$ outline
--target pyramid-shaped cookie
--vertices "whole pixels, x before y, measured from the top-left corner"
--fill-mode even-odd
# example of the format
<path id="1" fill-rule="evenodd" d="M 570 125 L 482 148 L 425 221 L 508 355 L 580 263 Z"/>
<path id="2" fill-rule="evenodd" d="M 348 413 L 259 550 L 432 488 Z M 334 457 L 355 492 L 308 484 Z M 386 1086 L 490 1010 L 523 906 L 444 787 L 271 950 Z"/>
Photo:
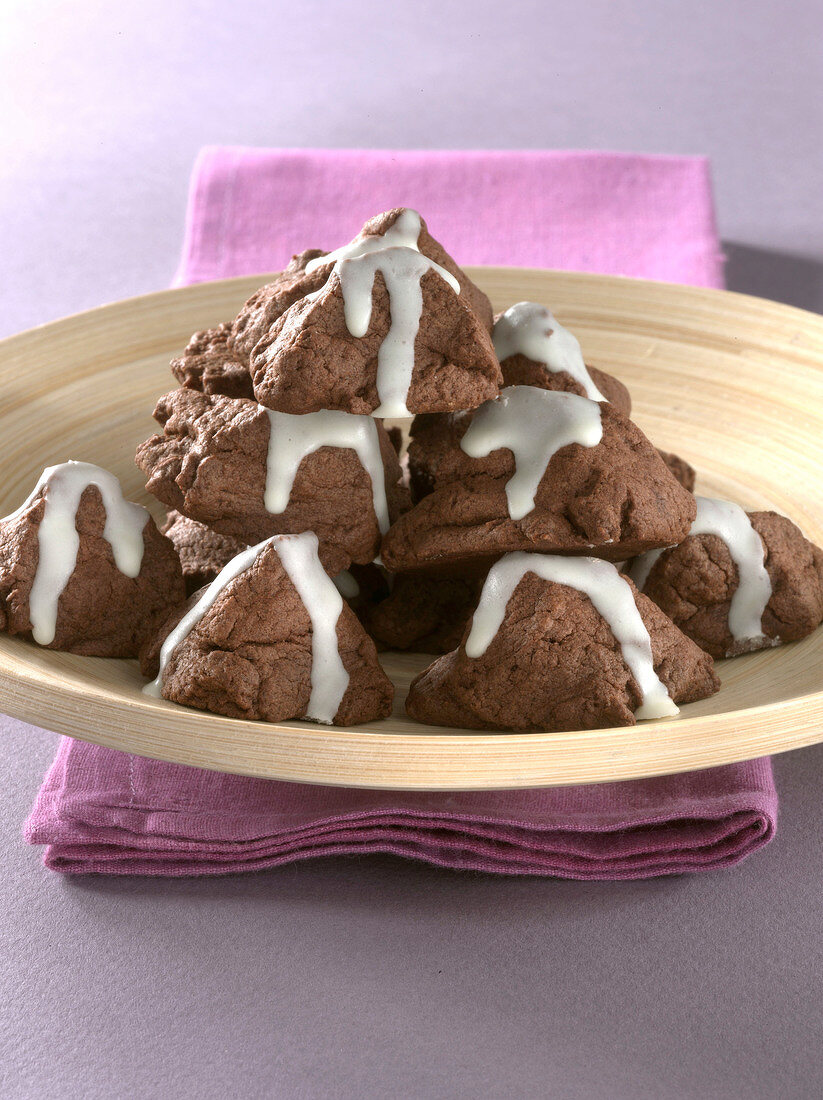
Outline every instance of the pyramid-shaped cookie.
<path id="1" fill-rule="evenodd" d="M 160 530 L 172 541 L 179 556 L 186 584 L 187 594 L 191 595 L 212 581 L 230 560 L 248 547 L 241 540 L 222 535 L 201 523 L 171 510 Z M 353 565 L 333 577 L 334 583 L 361 622 L 372 607 L 389 595 L 389 584 L 386 573 L 375 563 Z"/>
<path id="2" fill-rule="evenodd" d="M 606 400 L 613 404 L 628 418 L 631 413 L 631 398 L 625 385 L 615 377 L 585 363 L 579 343 L 574 335 L 562 326 L 547 308 L 536 303 L 520 302 L 496 318 L 493 336 L 495 349 L 501 364 L 504 386 L 528 385 L 586 396 L 593 400 Z M 693 491 L 696 471 L 678 455 L 659 450 L 660 455 L 675 477 L 687 490 Z M 417 486 L 425 485 L 423 457 L 417 452 Z"/>
<path id="3" fill-rule="evenodd" d="M 714 657 L 728 657 L 804 638 L 823 622 L 823 550 L 809 542 L 792 521 L 774 512 L 746 512 L 739 506 L 727 501 L 697 497 L 697 515 L 687 538 L 673 548 L 642 555 L 632 563 L 630 574 L 639 588 L 669 616 L 683 632 Z"/>
<path id="4" fill-rule="evenodd" d="M 351 242 L 330 253 L 315 249 L 299 253 L 275 280 L 259 289 L 243 307 L 232 325 L 231 347 L 248 360 L 255 345 L 268 334 L 272 326 L 287 309 L 300 299 L 320 289 L 328 279 L 337 259 L 365 254 L 378 248 L 393 247 L 412 247 L 449 272 L 461 285 L 461 297 L 490 333 L 493 323 L 491 306 L 487 297 L 468 277 L 429 233 L 425 222 L 416 211 L 405 208 L 396 208 L 371 218 Z"/>
<path id="5" fill-rule="evenodd" d="M 520 302 L 496 317 L 493 333 L 494 346 L 501 366 L 504 386 L 528 385 L 553 390 L 574 393 L 596 401 L 609 400 L 628 418 L 631 411 L 631 398 L 625 385 L 616 378 L 596 368 L 586 365 L 578 340 L 570 331 L 560 324 L 548 308 L 534 302 Z"/>
<path id="6" fill-rule="evenodd" d="M 181 566 L 171 542 L 160 534 L 146 509 L 125 500 L 116 476 L 86 462 L 69 462 L 46 469 L 28 499 L 13 513 L 0 520 L 0 631 L 30 637 L 44 647 L 92 656 L 111 657 L 136 657 L 150 617 L 185 598 Z"/>
<path id="7" fill-rule="evenodd" d="M 171 370 L 181 386 L 211 394 L 222 394 L 227 396 L 253 398 L 253 391 L 247 358 L 229 348 L 228 343 L 231 332 L 231 325 L 222 324 L 217 327 L 195 333 L 181 356 L 171 361 Z"/>
<path id="8" fill-rule="evenodd" d="M 469 628 L 458 648 L 435 661 L 412 682 L 405 709 L 412 718 L 432 725 L 511 730 L 572 730 L 634 724 L 637 719 L 670 717 L 677 713 L 677 705 L 711 695 L 720 687 L 710 658 L 685 636 L 611 564 L 599 559 L 514 553 L 502 558 L 490 571 Z"/>
<path id="9" fill-rule="evenodd" d="M 390 715 L 394 688 L 378 663 L 375 647 L 323 568 L 318 555 L 318 540 L 312 532 L 274 537 L 233 557 L 211 585 L 168 620 L 140 656 L 144 674 L 156 677 L 147 690 L 170 701 L 228 716 L 273 722 L 302 718 L 329 724 L 350 725 Z"/>
<path id="10" fill-rule="evenodd" d="M 613 406 L 570 394 L 529 387 L 512 387 L 476 412 L 429 422 L 425 444 L 437 487 L 394 525 L 384 540 L 380 556 L 391 572 L 438 569 L 491 559 L 513 550 L 529 550 L 550 553 L 587 553 L 617 561 L 631 556 L 637 546 L 646 549 L 680 542 L 695 516 L 694 498 L 677 482 L 642 432 Z"/>
<path id="11" fill-rule="evenodd" d="M 457 295 L 459 284 L 450 274 L 414 250 L 393 248 L 338 263 L 321 291 L 297 303 L 275 323 L 270 332 L 255 348 L 250 363 L 256 399 L 268 407 L 299 415 L 324 408 L 383 417 L 405 417 L 421 411 L 444 411 L 475 407 L 499 392 L 501 376 L 489 335 L 476 316 Z"/>
<path id="12" fill-rule="evenodd" d="M 249 398 L 254 396 L 249 364 L 253 349 L 260 340 L 268 336 L 273 325 L 290 307 L 303 298 L 319 291 L 327 283 L 338 257 L 367 253 L 377 248 L 400 246 L 412 247 L 454 276 L 461 285 L 461 298 L 489 331 L 493 322 L 489 300 L 429 234 L 425 223 L 415 211 L 399 207 L 371 219 L 353 241 L 331 254 L 313 248 L 294 256 L 285 270 L 271 282 L 259 288 L 245 304 L 233 322 L 194 334 L 183 354 L 171 362 L 171 369 L 181 385 L 207 393 Z"/>
<path id="13" fill-rule="evenodd" d="M 338 259 L 322 289 L 296 303 L 280 317 L 252 351 L 250 364 L 256 399 L 268 407 L 296 415 L 324 408 L 387 417 L 475 407 L 499 392 L 501 374 L 488 331 L 461 292 L 460 278 L 416 249 L 398 245 Z"/>
<path id="14" fill-rule="evenodd" d="M 332 574 L 346 568 L 350 562 L 371 563 L 379 549 L 381 535 L 408 504 L 408 492 L 400 483 L 401 473 L 397 456 L 383 427 L 373 418 L 328 411 L 298 418 L 262 408 L 255 402 L 181 389 L 161 397 L 154 414 L 164 430 L 139 446 L 135 461 L 148 477 L 147 487 L 163 504 L 224 534 L 251 545 L 273 534 L 315 530 L 320 540 L 322 558 Z"/>

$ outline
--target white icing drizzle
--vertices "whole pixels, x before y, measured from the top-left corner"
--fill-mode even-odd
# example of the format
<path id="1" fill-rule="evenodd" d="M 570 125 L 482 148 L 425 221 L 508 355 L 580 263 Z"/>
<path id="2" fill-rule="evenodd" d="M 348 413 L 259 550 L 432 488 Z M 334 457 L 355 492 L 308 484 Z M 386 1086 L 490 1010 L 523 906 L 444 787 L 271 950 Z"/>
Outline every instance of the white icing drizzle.
<path id="1" fill-rule="evenodd" d="M 312 624 L 312 649 L 311 694 L 305 717 L 326 724 L 331 724 L 343 698 L 349 682 L 349 676 L 340 657 L 336 626 L 343 607 L 343 599 L 333 582 L 324 570 L 318 556 L 318 539 L 312 531 L 298 535 L 277 537 L 277 549 L 282 563 L 303 602 Z"/>
<path id="2" fill-rule="evenodd" d="M 635 557 L 629 566 L 628 575 L 635 584 L 639 591 L 643 591 L 649 575 L 655 564 L 668 547 L 645 552 Z"/>
<path id="3" fill-rule="evenodd" d="M 260 407 L 270 420 L 270 433 L 267 460 L 267 472 L 264 502 L 267 511 L 273 514 L 282 514 L 287 508 L 297 470 L 305 457 L 324 446 L 354 450 L 371 481 L 374 511 L 381 534 L 389 528 L 389 512 L 385 483 L 385 475 L 377 425 L 372 417 L 331 410 L 299 415 L 278 412 Z"/>
<path id="4" fill-rule="evenodd" d="M 29 613 L 34 641 L 48 646 L 55 638 L 59 599 L 76 566 L 79 538 L 76 528 L 76 517 L 83 491 L 93 484 L 100 493 L 106 514 L 103 536 L 110 545 L 117 568 L 127 577 L 136 578 L 140 572 L 144 549 L 143 530 L 150 516 L 145 508 L 124 499 L 120 482 L 113 474 L 95 465 L 83 462 L 71 461 L 44 469 L 35 487 L 25 502 L 4 520 L 12 520 L 21 514 L 42 494 L 45 500 L 45 509 L 38 533 L 39 555 L 37 568 L 29 597 Z"/>
<path id="5" fill-rule="evenodd" d="M 512 520 L 521 520 L 534 509 L 537 490 L 551 460 L 556 451 L 573 442 L 588 447 L 596 446 L 602 439 L 601 409 L 598 403 L 577 395 L 551 391 L 529 386 L 516 386 L 503 389 L 499 398 L 485 403 L 477 412 L 461 441 L 461 449 L 472 458 L 485 457 L 498 448 L 509 448 L 514 455 L 516 470 L 506 485 L 509 513 Z"/>
<path id="6" fill-rule="evenodd" d="M 523 577 L 530 572 L 546 580 L 573 588 L 586 594 L 609 627 L 620 646 L 622 655 L 641 691 L 642 703 L 635 713 L 636 719 L 668 718 L 679 713 L 666 688 L 655 673 L 650 638 L 636 605 L 630 586 L 610 563 L 595 558 L 550 556 L 524 552 L 506 554 L 493 566 L 486 579 L 465 646 L 466 655 L 474 660 L 483 655 L 501 626 L 509 600 Z"/>
<path id="7" fill-rule="evenodd" d="M 334 577 L 333 581 L 340 594 L 346 599 L 355 599 L 360 593 L 360 587 L 354 576 L 347 570 L 343 570 Z"/>
<path id="8" fill-rule="evenodd" d="M 307 718 L 327 724 L 332 722 L 349 683 L 349 677 L 340 658 L 336 627 L 344 602 L 334 583 L 323 569 L 318 556 L 318 539 L 312 531 L 299 534 L 274 536 L 241 552 L 228 563 L 166 638 L 160 651 L 160 668 L 157 678 L 143 689 L 146 694 L 161 697 L 164 675 L 171 656 L 214 604 L 228 585 L 252 566 L 266 546 L 273 544 L 285 571 L 296 589 L 310 618 L 312 627 L 312 649 L 311 694 L 306 713 Z"/>
<path id="9" fill-rule="evenodd" d="M 735 646 L 767 643 L 774 644 L 775 640 L 766 638 L 762 631 L 762 617 L 772 594 L 772 585 L 765 563 L 765 549 L 761 539 L 743 508 L 733 502 L 697 496 L 697 515 L 688 535 L 715 535 L 725 543 L 738 570 L 738 585 L 731 599 L 728 624 Z M 641 591 L 655 563 L 664 551 L 656 550 L 639 556 L 632 565 L 629 575 Z"/>
<path id="10" fill-rule="evenodd" d="M 385 248 L 394 247 L 402 247 L 418 250 L 418 241 L 421 229 L 421 217 L 415 210 L 407 208 L 403 210 L 394 223 L 383 235 L 375 235 L 357 238 L 332 252 L 308 261 L 305 270 L 309 274 L 321 267 L 341 260 L 363 256 Z"/>
<path id="11" fill-rule="evenodd" d="M 571 332 L 559 323 L 549 309 L 537 303 L 529 302 L 520 302 L 506 310 L 496 322 L 493 333 L 494 348 L 500 362 L 516 354 L 521 354 L 530 360 L 539 363 L 552 373 L 566 372 L 583 387 L 586 397 L 599 403 L 607 400 L 595 385 L 585 364 L 579 342 Z"/>
<path id="12" fill-rule="evenodd" d="M 385 247 L 361 257 L 339 260 L 334 269 L 340 281 L 344 302 L 346 326 L 353 337 L 361 338 L 366 335 L 371 321 L 373 286 L 377 271 L 382 274 L 390 299 L 391 325 L 378 350 L 376 386 L 380 403 L 372 413 L 373 417 L 407 417 L 412 415 L 406 405 L 414 367 L 414 347 L 423 307 L 422 277 L 430 271 L 436 272 L 457 295 L 460 291 L 460 283 L 450 272 L 416 250 L 405 247 Z"/>
<path id="13" fill-rule="evenodd" d="M 384 234 L 357 238 L 337 250 L 308 262 L 305 272 L 310 273 L 331 263 L 341 285 L 347 329 L 355 338 L 366 336 L 371 321 L 373 286 L 378 270 L 383 277 L 390 299 L 391 322 L 389 330 L 378 351 L 377 388 L 379 404 L 372 414 L 376 417 L 410 417 L 407 402 L 414 366 L 414 347 L 423 307 L 421 280 L 426 273 L 433 270 L 459 295 L 459 281 L 443 267 L 420 253 L 418 242 L 422 225 L 420 215 L 412 209 L 404 209 L 393 224 Z M 310 300 L 319 296 L 324 288 L 305 296 Z"/>

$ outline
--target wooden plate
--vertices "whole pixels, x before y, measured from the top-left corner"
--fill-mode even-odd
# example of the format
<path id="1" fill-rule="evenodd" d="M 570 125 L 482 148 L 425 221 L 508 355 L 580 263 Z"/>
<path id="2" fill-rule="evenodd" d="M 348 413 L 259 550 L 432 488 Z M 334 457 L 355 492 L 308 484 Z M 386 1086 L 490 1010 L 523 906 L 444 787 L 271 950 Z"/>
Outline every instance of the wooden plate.
<path id="1" fill-rule="evenodd" d="M 678 720 L 605 730 L 520 735 L 450 731 L 415 724 L 403 715 L 403 701 L 410 678 L 431 659 L 414 655 L 384 655 L 384 665 L 399 687 L 394 717 L 358 729 L 329 728 L 298 722 L 273 725 L 226 719 L 145 697 L 136 662 L 83 658 L 42 649 L 17 639 L 0 636 L 0 708 L 19 718 L 86 740 L 151 757 L 255 776 L 351 786 L 417 789 L 495 789 L 606 781 L 696 769 L 771 754 L 823 740 L 823 628 L 805 641 L 718 664 L 723 687 L 714 698 L 684 707 Z M 634 280 L 520 269 L 488 268 L 471 271 L 498 310 L 522 299 L 545 301 L 580 338 L 589 363 L 615 372 L 631 389 L 637 422 L 657 445 L 681 453 L 699 469 L 698 492 L 728 497 L 747 507 L 774 508 L 793 518 L 814 541 L 823 543 L 823 318 L 789 307 L 735 294 Z M 52 323 L 0 343 L 2 481 L 0 485 L 0 516 L 19 506 L 44 466 L 71 458 L 96 462 L 120 476 L 127 494 L 160 514 L 131 459 L 136 445 L 155 429 L 151 414 L 157 396 L 173 387 L 167 364 L 194 331 L 232 317 L 245 299 L 264 279 L 256 277 L 222 281 L 128 300 Z"/>

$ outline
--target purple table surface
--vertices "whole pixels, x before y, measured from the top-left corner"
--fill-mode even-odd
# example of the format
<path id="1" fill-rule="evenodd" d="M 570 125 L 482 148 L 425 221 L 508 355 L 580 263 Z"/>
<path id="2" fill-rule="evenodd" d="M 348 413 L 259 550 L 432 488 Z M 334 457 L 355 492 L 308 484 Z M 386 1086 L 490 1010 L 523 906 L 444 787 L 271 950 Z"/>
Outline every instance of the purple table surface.
<path id="1" fill-rule="evenodd" d="M 0 1094 L 11 1098 L 72 1097 L 372 1097 L 753 1098 L 822 1096 L 820 981 L 823 976 L 823 861 L 819 792 L 823 746 L 776 759 L 783 813 L 776 841 L 763 853 L 730 872 L 639 883 L 592 884 L 449 874 L 389 859 L 318 861 L 267 874 L 218 880 L 63 879 L 45 872 L 18 832 L 56 741 L 13 724 L 2 744 L 3 919 L 0 929 Z M 822 8 L 818 1 L 728 0 L 720 5 L 545 1 L 348 3 L 88 1 L 81 5 L 7 3 L 0 43 L 0 219 L 0 335 L 170 282 L 179 254 L 188 172 L 202 143 L 419 147 L 587 147 L 712 155 L 730 286 L 812 308 L 823 308 Z"/>

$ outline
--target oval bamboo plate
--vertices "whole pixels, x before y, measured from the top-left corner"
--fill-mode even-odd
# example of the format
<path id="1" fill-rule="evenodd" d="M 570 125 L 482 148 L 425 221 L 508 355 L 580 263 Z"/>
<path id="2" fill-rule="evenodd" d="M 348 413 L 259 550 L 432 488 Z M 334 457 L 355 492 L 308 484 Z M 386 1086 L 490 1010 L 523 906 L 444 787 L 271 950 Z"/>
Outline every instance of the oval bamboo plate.
<path id="1" fill-rule="evenodd" d="M 151 757 L 248 775 L 349 786 L 408 789 L 502 789 L 616 780 L 691 770 L 778 752 L 823 740 L 823 628 L 805 641 L 719 664 L 723 688 L 714 698 L 684 707 L 680 719 L 607 730 L 513 735 L 437 729 L 416 724 L 404 717 L 403 702 L 409 681 L 432 658 L 384 653 L 383 662 L 399 689 L 393 718 L 360 728 L 321 727 L 302 722 L 268 725 L 213 716 L 145 697 L 136 662 L 83 658 L 42 649 L 17 639 L 0 636 L 0 708 L 17 717 L 78 738 Z M 816 542 L 823 542 L 823 317 L 737 294 L 615 278 L 519 269 L 488 268 L 471 271 L 498 310 L 522 299 L 544 301 L 580 337 L 588 362 L 613 372 L 630 386 L 637 421 L 658 446 L 679 452 L 697 466 L 700 493 L 730 497 L 747 507 L 773 508 L 790 516 Z M 162 514 L 146 493 L 132 458 L 135 445 L 155 429 L 151 414 L 156 397 L 173 387 L 167 364 L 194 331 L 231 317 L 263 277 L 222 281 L 128 300 L 52 323 L 0 343 L 2 470 L 0 516 L 19 506 L 44 466 L 72 458 L 98 463 L 119 475 L 127 495 Z"/>

